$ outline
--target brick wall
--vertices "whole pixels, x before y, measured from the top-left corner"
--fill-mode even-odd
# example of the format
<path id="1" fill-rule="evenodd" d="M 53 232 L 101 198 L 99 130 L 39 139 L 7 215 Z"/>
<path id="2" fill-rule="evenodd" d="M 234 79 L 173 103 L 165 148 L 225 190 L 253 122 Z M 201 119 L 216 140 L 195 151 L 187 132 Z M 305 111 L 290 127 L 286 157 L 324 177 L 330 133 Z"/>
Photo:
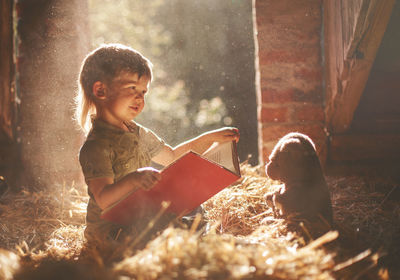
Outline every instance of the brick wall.
<path id="1" fill-rule="evenodd" d="M 323 85 L 323 72 L 321 54 L 322 1 L 318 0 L 255 0 L 254 5 L 255 16 L 256 40 L 259 55 L 256 59 L 256 68 L 258 68 L 258 113 L 260 162 L 265 162 L 272 149 L 281 136 L 293 131 L 301 132 L 310 136 L 315 141 L 322 163 L 326 158 L 326 142 Z"/>

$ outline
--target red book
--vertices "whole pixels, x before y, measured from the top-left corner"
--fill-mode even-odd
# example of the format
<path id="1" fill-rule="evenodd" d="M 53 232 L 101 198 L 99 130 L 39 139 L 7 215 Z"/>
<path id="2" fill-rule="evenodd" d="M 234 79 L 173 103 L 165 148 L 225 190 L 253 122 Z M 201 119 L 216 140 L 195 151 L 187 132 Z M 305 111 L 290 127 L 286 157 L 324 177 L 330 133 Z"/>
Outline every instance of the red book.
<path id="1" fill-rule="evenodd" d="M 183 215 L 191 211 L 223 189 L 233 183 L 241 177 L 235 141 L 226 143 L 214 145 L 202 155 L 196 153 L 191 151 L 185 154 L 161 171 L 161 179 L 154 187 L 147 191 L 142 189 L 137 190 L 129 194 L 102 212 L 101 218 L 115 223 L 124 225 L 131 223 L 134 219 L 139 218 L 144 213 L 157 213 L 161 208 L 161 204 L 164 200 L 171 203 L 165 212 L 172 212 L 178 215 Z"/>

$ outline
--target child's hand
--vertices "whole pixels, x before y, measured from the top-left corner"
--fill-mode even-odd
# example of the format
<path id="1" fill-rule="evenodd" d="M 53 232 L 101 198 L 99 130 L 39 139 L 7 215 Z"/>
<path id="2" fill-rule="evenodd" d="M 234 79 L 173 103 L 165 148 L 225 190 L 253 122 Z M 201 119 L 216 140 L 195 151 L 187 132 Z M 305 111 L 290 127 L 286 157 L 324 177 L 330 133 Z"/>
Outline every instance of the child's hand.
<path id="1" fill-rule="evenodd" d="M 222 143 L 223 142 L 234 141 L 238 142 L 240 137 L 239 131 L 237 128 L 231 127 L 223 127 L 223 128 L 211 131 L 207 133 L 207 136 L 211 138 L 212 142 L 218 142 Z"/>
<path id="2" fill-rule="evenodd" d="M 140 168 L 137 170 L 135 172 L 137 176 L 137 181 L 139 184 L 139 186 L 145 190 L 148 190 L 152 188 L 161 178 L 161 173 L 157 170 L 151 167 L 143 167 L 145 168 Z"/>

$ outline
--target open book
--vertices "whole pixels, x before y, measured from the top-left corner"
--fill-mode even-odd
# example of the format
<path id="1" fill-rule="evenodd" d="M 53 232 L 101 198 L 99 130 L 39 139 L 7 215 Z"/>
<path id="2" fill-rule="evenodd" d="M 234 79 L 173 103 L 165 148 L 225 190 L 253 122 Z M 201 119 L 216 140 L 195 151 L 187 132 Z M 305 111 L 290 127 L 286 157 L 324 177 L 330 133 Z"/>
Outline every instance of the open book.
<path id="1" fill-rule="evenodd" d="M 192 151 L 188 152 L 166 167 L 161 172 L 161 180 L 155 184 L 155 186 L 149 190 L 139 189 L 127 195 L 120 200 L 101 212 L 101 218 L 122 225 L 131 223 L 133 220 L 150 213 L 157 213 L 161 208 L 162 201 L 168 201 L 170 204 L 166 211 L 181 215 L 188 213 L 220 191 L 233 183 L 241 177 L 237 152 L 236 143 L 233 141 L 220 144 L 215 142 L 202 156 Z"/>

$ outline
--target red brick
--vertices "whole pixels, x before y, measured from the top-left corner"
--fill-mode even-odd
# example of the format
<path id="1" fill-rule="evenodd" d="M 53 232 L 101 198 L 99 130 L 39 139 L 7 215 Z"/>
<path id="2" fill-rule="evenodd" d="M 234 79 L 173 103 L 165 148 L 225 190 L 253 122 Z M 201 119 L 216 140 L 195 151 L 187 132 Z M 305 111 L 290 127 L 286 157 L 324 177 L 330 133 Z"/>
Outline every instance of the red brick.
<path id="1" fill-rule="evenodd" d="M 262 86 L 261 93 L 261 100 L 262 104 L 271 103 L 281 104 L 293 102 L 306 102 L 316 104 L 321 104 L 322 100 L 322 88 L 313 91 L 305 92 L 299 89 L 293 88 L 288 88 L 280 90 L 268 88 L 263 88 Z M 267 78 L 263 78 L 261 82 L 267 84 L 268 84 Z"/>
<path id="2" fill-rule="evenodd" d="M 259 48 L 260 52 L 271 50 L 278 50 L 282 49 L 295 51 L 301 48 L 302 49 L 308 48 L 317 49 L 320 51 L 320 32 L 319 28 L 316 32 L 306 32 L 302 29 L 292 27 L 288 30 L 287 26 L 281 26 L 276 24 L 273 26 L 266 26 L 261 27 L 258 31 L 257 39 L 259 44 Z"/>
<path id="3" fill-rule="evenodd" d="M 317 69 L 309 69 L 303 68 L 299 70 L 294 72 L 294 77 L 302 79 L 308 81 L 321 81 L 322 83 L 322 67 L 318 67 Z"/>
<path id="4" fill-rule="evenodd" d="M 261 123 L 271 122 L 273 123 L 284 122 L 288 121 L 288 109 L 287 107 L 267 108 L 263 107 L 261 111 L 261 115 L 259 121 L 261 121 Z"/>
<path id="5" fill-rule="evenodd" d="M 259 120 L 262 124 L 262 129 L 259 136 L 262 140 L 260 158 L 266 159 L 277 141 L 286 134 L 293 131 L 305 133 L 313 139 L 318 147 L 318 152 L 326 155 L 326 145 L 327 137 L 324 131 L 325 118 L 322 104 L 323 99 L 321 55 L 320 43 L 322 20 L 322 0 L 300 0 L 296 1 L 290 0 L 256 0 L 256 23 L 258 31 L 259 56 L 260 70 L 261 103 L 269 105 L 261 109 Z M 275 103 L 282 106 L 270 106 Z M 286 108 L 286 115 L 282 108 Z M 289 113 L 289 123 L 287 119 Z"/>
<path id="6" fill-rule="evenodd" d="M 304 53 L 300 52 L 294 52 L 290 50 L 274 50 L 270 51 L 260 51 L 259 56 L 259 61 L 260 65 L 264 65 L 276 63 L 303 63 L 307 61 L 307 57 Z"/>
<path id="7" fill-rule="evenodd" d="M 255 4 L 256 9 L 257 23 L 274 22 L 278 21 L 281 22 L 299 23 L 303 23 L 303 21 L 299 21 L 300 17 L 308 20 L 319 19 L 321 18 L 321 1 L 309 0 L 295 0 L 297 1 L 289 0 L 257 0 Z"/>
<path id="8" fill-rule="evenodd" d="M 288 133 L 293 132 L 298 132 L 303 133 L 309 136 L 313 139 L 325 139 L 326 135 L 324 131 L 324 126 L 322 122 L 320 123 L 296 123 L 275 125 L 263 125 L 262 130 L 262 141 L 265 142 L 273 141 L 279 139 Z"/>
<path id="9" fill-rule="evenodd" d="M 289 89 L 280 90 L 272 89 L 267 88 L 265 89 L 262 88 L 261 95 L 261 100 L 263 104 L 266 103 L 282 103 L 293 102 L 294 100 L 295 90 L 291 88 Z"/>
<path id="10" fill-rule="evenodd" d="M 320 61 L 319 56 L 320 49 L 319 46 L 306 46 L 296 40 L 295 43 L 292 42 L 291 46 L 287 45 L 284 47 L 277 49 L 264 49 L 261 45 L 259 53 L 259 61 L 260 65 L 265 65 L 277 63 L 292 63 L 297 64 L 301 63 L 314 64 L 318 61 Z M 299 73 L 299 75 L 303 74 L 303 68 Z M 308 73 L 305 71 L 304 75 Z"/>
<path id="11" fill-rule="evenodd" d="M 324 122 L 325 120 L 325 115 L 324 110 L 322 106 L 310 104 L 305 104 L 307 105 L 302 105 L 293 107 L 293 112 L 291 118 L 294 121 L 319 121 Z"/>
<path id="12" fill-rule="evenodd" d="M 259 34 L 258 38 L 260 45 L 274 43 L 277 41 L 285 42 L 289 46 L 293 44 L 298 44 L 302 42 L 306 43 L 311 42 L 319 47 L 319 40 L 321 32 L 322 20 L 321 1 L 309 0 L 310 1 L 292 0 L 282 0 L 278 1 L 274 0 L 264 0 L 256 2 L 256 23 Z M 272 41 L 264 36 L 266 35 L 268 38 L 270 33 L 274 37 Z"/>
<path id="13" fill-rule="evenodd" d="M 308 91 L 295 90 L 294 101 L 297 102 L 310 103 L 317 104 L 321 104 L 322 102 L 322 85 L 321 88 L 319 87 L 314 90 Z"/>

